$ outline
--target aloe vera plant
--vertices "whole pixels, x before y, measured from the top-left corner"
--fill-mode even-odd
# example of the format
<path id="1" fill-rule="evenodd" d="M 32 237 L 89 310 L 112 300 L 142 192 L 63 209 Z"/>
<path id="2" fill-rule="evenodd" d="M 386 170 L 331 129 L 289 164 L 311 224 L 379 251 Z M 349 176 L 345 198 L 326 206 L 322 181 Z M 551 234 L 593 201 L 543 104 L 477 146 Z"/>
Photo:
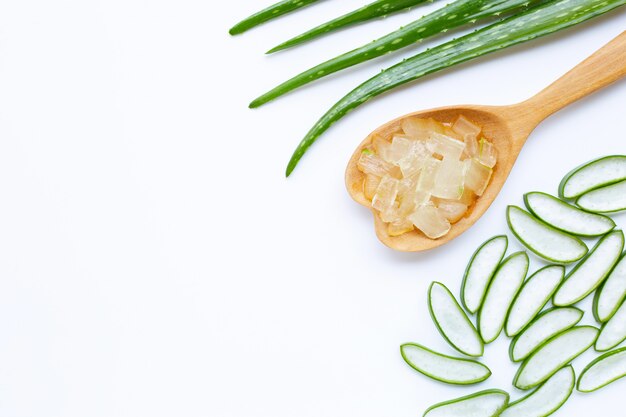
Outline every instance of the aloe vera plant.
<path id="1" fill-rule="evenodd" d="M 241 21 L 232 27 L 228 32 L 232 35 L 240 34 L 252 28 L 278 17 L 304 7 L 319 1 L 320 0 L 282 0 L 252 15 Z"/>
<path id="2" fill-rule="evenodd" d="M 545 0 L 457 0 L 405 26 L 374 41 L 324 62 L 297 75 L 274 88 L 256 99 L 250 104 L 250 108 L 256 108 L 288 92 L 333 73 L 367 61 L 408 46 L 425 39 L 463 25 L 513 12 L 517 12 Z"/>
<path id="3" fill-rule="evenodd" d="M 478 57 L 499 50 L 565 29 L 626 4 L 626 0 L 554 0 L 534 7 L 524 12 L 495 23 L 469 34 L 434 47 L 410 58 L 385 70 L 361 84 L 333 105 L 313 126 L 298 145 L 287 166 L 286 175 L 289 176 L 309 147 L 332 125 L 352 110 L 374 97 L 401 85 L 432 73 Z"/>
<path id="4" fill-rule="evenodd" d="M 267 53 L 269 54 L 299 45 L 303 43 L 311 41 L 319 37 L 346 27 L 378 18 L 409 9 L 414 6 L 431 0 L 377 0 L 360 8 L 324 23 L 290 39 L 271 49 Z"/>

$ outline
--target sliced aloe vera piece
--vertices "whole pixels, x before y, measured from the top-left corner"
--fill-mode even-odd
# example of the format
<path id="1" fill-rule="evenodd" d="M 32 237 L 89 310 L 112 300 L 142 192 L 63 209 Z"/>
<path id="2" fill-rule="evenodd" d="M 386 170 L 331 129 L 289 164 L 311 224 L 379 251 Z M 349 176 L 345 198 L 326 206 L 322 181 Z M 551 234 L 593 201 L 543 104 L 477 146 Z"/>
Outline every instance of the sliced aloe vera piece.
<path id="1" fill-rule="evenodd" d="M 504 235 L 499 235 L 492 238 L 483 243 L 472 256 L 465 272 L 461 289 L 461 301 L 467 310 L 473 314 L 477 312 L 481 306 L 488 286 L 498 266 L 502 260 L 506 251 L 508 244 L 508 238 Z"/>
<path id="2" fill-rule="evenodd" d="M 419 372 L 426 376 L 444 383 L 459 385 L 465 385 L 474 384 L 485 380 L 492 374 L 488 367 L 479 362 L 467 359 L 457 358 L 438 353 L 418 344 L 409 343 L 401 346 L 401 354 L 406 363 Z"/>
<path id="3" fill-rule="evenodd" d="M 623 302 L 611 319 L 605 323 L 601 330 L 595 345 L 595 349 L 598 351 L 607 351 L 614 348 L 625 340 L 626 340 L 626 302 Z"/>
<path id="4" fill-rule="evenodd" d="M 509 206 L 507 210 L 507 219 L 510 229 L 523 245 L 539 256 L 550 261 L 558 263 L 570 263 L 579 260 L 587 253 L 588 249 L 586 245 L 579 239 L 573 236 L 567 234 L 540 221 L 522 209 L 516 206 Z"/>
<path id="5" fill-rule="evenodd" d="M 557 306 L 565 306 L 574 304 L 583 299 L 598 287 L 607 277 L 620 258 L 624 245 L 624 236 L 621 230 L 617 230 L 605 235 L 596 245 L 586 258 L 575 266 L 568 274 L 565 280 L 554 295 L 553 304 Z"/>
<path id="6" fill-rule="evenodd" d="M 555 228 L 568 233 L 580 236 L 590 237 L 603 235 L 611 231 L 615 226 L 615 222 L 610 218 L 605 216 L 584 211 L 548 194 L 540 192 L 533 192 L 525 194 L 524 199 L 525 204 L 529 211 L 539 219 Z"/>
<path id="7" fill-rule="evenodd" d="M 430 287 L 428 300 L 430 314 L 436 326 L 441 334 L 451 346 L 460 352 L 467 355 L 477 357 L 482 356 L 484 349 L 483 343 L 475 328 L 463 310 L 446 286 L 438 282 L 433 282 Z"/>
<path id="8" fill-rule="evenodd" d="M 614 155 L 597 159 L 584 164 L 569 172 L 563 179 L 559 187 L 559 195 L 565 198 L 572 199 L 594 189 L 626 179 L 626 156 L 622 155 Z"/>
<path id="9" fill-rule="evenodd" d="M 569 398 L 573 390 L 576 381 L 574 369 L 570 366 L 563 367 L 532 393 L 527 396 L 512 403 L 504 410 L 500 417 L 546 417 L 552 414 L 562 406 Z"/>
<path id="10" fill-rule="evenodd" d="M 564 331 L 573 327 L 582 319 L 584 312 L 578 308 L 572 307 L 554 308 L 545 311 L 532 321 L 522 333 L 515 337 L 511 343 L 509 350 L 509 355 L 512 361 L 517 362 L 524 360 L 548 340 Z"/>
<path id="11" fill-rule="evenodd" d="M 512 305 L 507 318 L 505 330 L 508 336 L 512 337 L 520 333 L 534 318 L 542 309 L 552 296 L 563 279 L 565 271 L 565 267 L 558 265 L 549 265 L 535 272 L 523 285 Z"/>
<path id="12" fill-rule="evenodd" d="M 526 390 L 538 386 L 593 345 L 598 335 L 599 330 L 591 326 L 578 326 L 565 331 L 549 340 L 538 349 L 527 359 L 521 365 L 514 379 L 513 383 L 517 388 Z"/>
<path id="13" fill-rule="evenodd" d="M 612 213 L 626 210 L 626 181 L 621 181 L 621 182 L 596 189 L 584 194 L 576 200 L 576 204 L 584 210 L 596 213 Z"/>
<path id="14" fill-rule="evenodd" d="M 478 326 L 481 337 L 485 343 L 489 343 L 495 340 L 500 333 L 504 325 L 508 311 L 512 302 L 523 283 L 527 273 L 529 264 L 528 255 L 524 251 L 514 253 L 504 260 L 497 270 L 487 290 L 483 305 L 478 314 Z"/>
<path id="15" fill-rule="evenodd" d="M 423 417 L 498 417 L 508 404 L 509 398 L 509 394 L 503 391 L 493 389 L 478 392 L 473 394 L 437 404 L 426 410 Z"/>
<path id="16" fill-rule="evenodd" d="M 619 262 L 611 272 L 601 288 L 596 291 L 594 299 L 593 310 L 595 318 L 601 322 L 605 322 L 613 316 L 626 296 L 626 256 L 623 255 Z"/>
<path id="17" fill-rule="evenodd" d="M 577 390 L 581 392 L 592 392 L 604 387 L 617 380 L 626 376 L 626 347 L 608 352 L 589 363 L 582 372 L 577 383 Z"/>

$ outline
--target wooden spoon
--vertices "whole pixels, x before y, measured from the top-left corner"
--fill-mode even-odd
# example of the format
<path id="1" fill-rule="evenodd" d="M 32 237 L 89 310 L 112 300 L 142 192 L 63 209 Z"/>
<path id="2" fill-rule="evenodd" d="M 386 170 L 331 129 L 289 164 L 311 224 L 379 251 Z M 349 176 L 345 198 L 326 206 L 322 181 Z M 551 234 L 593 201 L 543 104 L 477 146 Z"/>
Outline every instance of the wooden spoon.
<path id="1" fill-rule="evenodd" d="M 484 193 L 463 218 L 452 226 L 448 234 L 438 239 L 430 239 L 417 230 L 397 236 L 390 236 L 387 232 L 387 224 L 382 221 L 377 213 L 373 210 L 376 234 L 383 243 L 393 249 L 412 252 L 427 250 L 445 244 L 460 235 L 476 222 L 488 208 L 496 197 L 508 176 L 527 138 L 537 125 L 547 117 L 571 103 L 604 87 L 626 75 L 626 30 L 618 36 L 541 92 L 530 99 L 517 104 L 505 106 L 489 106 L 467 105 L 439 108 L 412 113 L 384 124 L 369 135 L 356 150 L 349 161 L 346 172 L 346 186 L 352 198 L 361 205 L 371 208 L 371 202 L 364 196 L 363 189 L 364 175 L 357 167 L 357 162 L 363 150 L 370 145 L 373 138 L 377 136 L 388 138 L 401 131 L 401 121 L 408 117 L 432 118 L 440 122 L 453 122 L 459 115 L 463 115 L 481 126 L 486 137 L 492 141 L 498 153 L 498 158 L 491 181 Z"/>

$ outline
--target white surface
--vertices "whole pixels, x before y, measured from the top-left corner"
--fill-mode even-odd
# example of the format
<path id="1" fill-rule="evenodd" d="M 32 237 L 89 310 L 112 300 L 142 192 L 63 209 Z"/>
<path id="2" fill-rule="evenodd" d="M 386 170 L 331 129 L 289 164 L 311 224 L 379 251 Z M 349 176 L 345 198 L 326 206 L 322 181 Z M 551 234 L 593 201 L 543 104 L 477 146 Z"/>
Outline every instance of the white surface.
<path id="1" fill-rule="evenodd" d="M 520 203 L 523 191 L 555 191 L 561 177 L 572 167 L 597 156 L 625 151 L 623 126 L 625 80 L 560 112 L 539 127 L 528 142 L 498 200 L 473 229 L 445 247 L 423 254 L 397 254 L 376 242 L 369 213 L 349 199 L 342 181 L 346 161 L 359 140 L 384 121 L 413 110 L 457 103 L 508 103 L 521 100 L 540 89 L 625 29 L 626 10 L 619 10 L 574 29 L 441 73 L 369 103 L 332 128 L 310 151 L 290 180 L 283 179 L 284 166 L 297 142 L 324 110 L 358 82 L 404 56 L 435 43 L 429 42 L 322 81 L 256 111 L 246 109 L 248 101 L 298 70 L 394 29 L 440 3 L 358 28 L 287 53 L 265 58 L 263 51 L 307 27 L 365 3 L 357 0 L 328 1 L 237 38 L 227 36 L 228 26 L 270 1 L 214 2 L 203 0 L 20 0 L 0 4 L 0 402 L 1 416 L 202 416 L 221 417 L 416 416 L 433 403 L 473 392 L 435 384 L 410 369 L 400 358 L 399 344 L 413 340 L 443 351 L 448 349 L 427 316 L 426 290 L 435 278 L 457 292 L 466 262 L 479 243 L 506 230 L 505 206 Z M 591 396 L 575 395 L 560 413 L 567 416 L 611 415 L 625 384 L 617 383 Z M 508 361 L 504 336 L 486 349 L 486 360 L 495 374 L 474 390 L 496 387 L 512 390 L 513 400 L 521 395 L 510 386 L 515 369 Z M 589 354 L 575 362 L 578 371 L 593 355 Z M 543 264 L 533 256 L 531 271 Z M 615 218 L 622 228 L 626 219 L 622 214 Z M 521 248 L 511 237 L 510 251 Z"/>

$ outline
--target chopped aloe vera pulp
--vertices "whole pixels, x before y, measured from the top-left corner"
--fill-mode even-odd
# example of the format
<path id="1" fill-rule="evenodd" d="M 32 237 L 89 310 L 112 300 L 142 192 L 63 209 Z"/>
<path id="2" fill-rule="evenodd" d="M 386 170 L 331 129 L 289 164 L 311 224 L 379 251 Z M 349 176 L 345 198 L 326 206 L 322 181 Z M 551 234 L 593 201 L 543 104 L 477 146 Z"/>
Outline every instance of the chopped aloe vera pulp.
<path id="1" fill-rule="evenodd" d="M 585 193 L 594 189 L 626 179 L 626 156 L 622 155 L 614 155 L 596 159 L 576 168 L 566 175 L 559 186 L 559 193 L 561 197 L 572 199 L 580 196 Z"/>
<path id="2" fill-rule="evenodd" d="M 576 200 L 576 204 L 584 210 L 596 213 L 611 213 L 626 210 L 626 180 L 615 184 L 610 185 L 597 189 L 591 191 L 583 195 Z"/>
<path id="3" fill-rule="evenodd" d="M 542 313 L 521 333 L 513 339 L 510 346 L 509 355 L 512 361 L 517 362 L 524 360 L 548 340 L 564 331 L 573 327 L 581 320 L 584 314 L 580 309 L 572 307 L 564 308 L 553 308 Z"/>
<path id="4" fill-rule="evenodd" d="M 562 368 L 536 390 L 527 396 L 512 403 L 504 410 L 500 417 L 546 417 L 552 414 L 562 406 L 569 398 L 573 390 L 576 381 L 574 369 L 570 366 Z"/>
<path id="5" fill-rule="evenodd" d="M 513 303 L 508 315 L 505 329 L 507 336 L 512 337 L 520 333 L 533 319 L 542 309 L 552 296 L 563 279 L 565 270 L 563 266 L 557 265 L 551 265 L 541 269 L 536 272 L 525 282 Z"/>
<path id="6" fill-rule="evenodd" d="M 624 236 L 621 230 L 617 230 L 605 235 L 596 245 L 584 260 L 577 264 L 575 268 L 571 270 L 563 283 L 559 288 L 554 296 L 553 305 L 560 306 L 572 305 L 583 299 L 599 286 L 609 274 L 619 259 L 624 246 Z"/>
<path id="7" fill-rule="evenodd" d="M 441 382 L 458 385 L 465 385 L 474 384 L 485 380 L 492 374 L 488 367 L 479 362 L 467 359 L 457 358 L 438 353 L 418 344 L 409 343 L 401 346 L 401 354 L 406 363 L 414 369 L 424 375 Z"/>
<path id="8" fill-rule="evenodd" d="M 476 168 L 472 153 L 468 150 L 463 135 L 477 135 L 481 128 L 460 115 L 453 124 L 440 122 L 430 118 L 408 117 L 401 122 L 401 131 L 375 135 L 367 146 L 360 153 L 356 168 L 366 175 L 363 182 L 363 193 L 371 202 L 371 206 L 387 228 L 389 236 L 399 236 L 416 228 L 430 239 L 440 238 L 449 232 L 452 224 L 461 220 L 487 185 L 493 168 L 486 167 Z"/>
<path id="9" fill-rule="evenodd" d="M 588 249 L 586 245 L 579 239 L 554 228 L 540 221 L 525 211 L 516 206 L 509 206 L 507 210 L 507 219 L 510 229 L 523 245 L 539 256 L 547 260 L 558 263 L 569 263 L 574 262 L 580 259 L 587 253 Z"/>
<path id="10" fill-rule="evenodd" d="M 463 193 L 464 169 L 464 164 L 460 161 L 444 157 L 443 161 L 440 165 L 435 181 L 435 185 L 432 191 L 432 196 L 445 199 L 451 199 L 456 200 L 460 199 Z"/>
<path id="11" fill-rule="evenodd" d="M 425 412 L 423 417 L 498 417 L 508 404 L 509 398 L 509 394 L 503 391 L 493 389 L 475 393 L 471 395 L 440 403 L 431 407 Z"/>
<path id="12" fill-rule="evenodd" d="M 451 227 L 450 223 L 447 220 L 438 210 L 432 202 L 428 202 L 428 203 L 418 206 L 414 212 L 406 218 L 410 221 L 422 232 L 429 238 L 434 239 L 441 237 L 448 233 Z"/>
<path id="13" fill-rule="evenodd" d="M 429 308 L 431 316 L 436 326 L 441 334 L 453 348 L 464 354 L 477 357 L 482 356 L 484 349 L 483 343 L 475 328 L 450 291 L 442 283 L 434 282 L 430 285 L 428 300 Z"/>
<path id="14" fill-rule="evenodd" d="M 508 244 L 508 238 L 504 235 L 500 235 L 492 238 L 482 244 L 473 255 L 466 269 L 461 290 L 461 301 L 467 310 L 472 313 L 476 313 L 481 306 L 488 286 L 506 251 Z"/>
<path id="15" fill-rule="evenodd" d="M 605 216 L 584 211 L 548 194 L 537 192 L 526 193 L 524 197 L 525 204 L 529 211 L 542 221 L 558 229 L 571 234 L 588 237 L 604 235 L 610 231 L 615 227 L 615 222 L 611 219 Z"/>
<path id="16" fill-rule="evenodd" d="M 625 340 L 626 340 L 626 302 L 624 302 L 610 320 L 604 324 L 594 348 L 598 351 L 607 351 L 614 348 Z"/>
<path id="17" fill-rule="evenodd" d="M 548 341 L 532 354 L 520 367 L 514 379 L 513 383 L 517 388 L 525 390 L 533 388 L 541 384 L 553 375 L 559 370 L 581 354 L 594 344 L 599 332 L 597 328 L 590 326 L 574 327 L 556 336 Z"/>
<path id="18" fill-rule="evenodd" d="M 594 315 L 598 321 L 605 322 L 610 319 L 619 307 L 621 303 L 626 297 L 626 256 L 623 255 L 619 262 L 611 272 L 601 288 L 596 291 L 593 307 Z"/>
<path id="19" fill-rule="evenodd" d="M 605 386 L 626 376 L 626 348 L 622 348 L 607 353 L 593 360 L 582 372 L 577 384 L 577 390 L 581 392 L 590 392 L 595 391 Z"/>
<path id="20" fill-rule="evenodd" d="M 500 333 L 504 325 L 508 311 L 512 302 L 525 279 L 529 264 L 529 260 L 526 252 L 516 252 L 504 260 L 496 272 L 488 288 L 484 302 L 478 316 L 478 326 L 481 337 L 485 343 L 489 343 L 495 340 Z"/>

